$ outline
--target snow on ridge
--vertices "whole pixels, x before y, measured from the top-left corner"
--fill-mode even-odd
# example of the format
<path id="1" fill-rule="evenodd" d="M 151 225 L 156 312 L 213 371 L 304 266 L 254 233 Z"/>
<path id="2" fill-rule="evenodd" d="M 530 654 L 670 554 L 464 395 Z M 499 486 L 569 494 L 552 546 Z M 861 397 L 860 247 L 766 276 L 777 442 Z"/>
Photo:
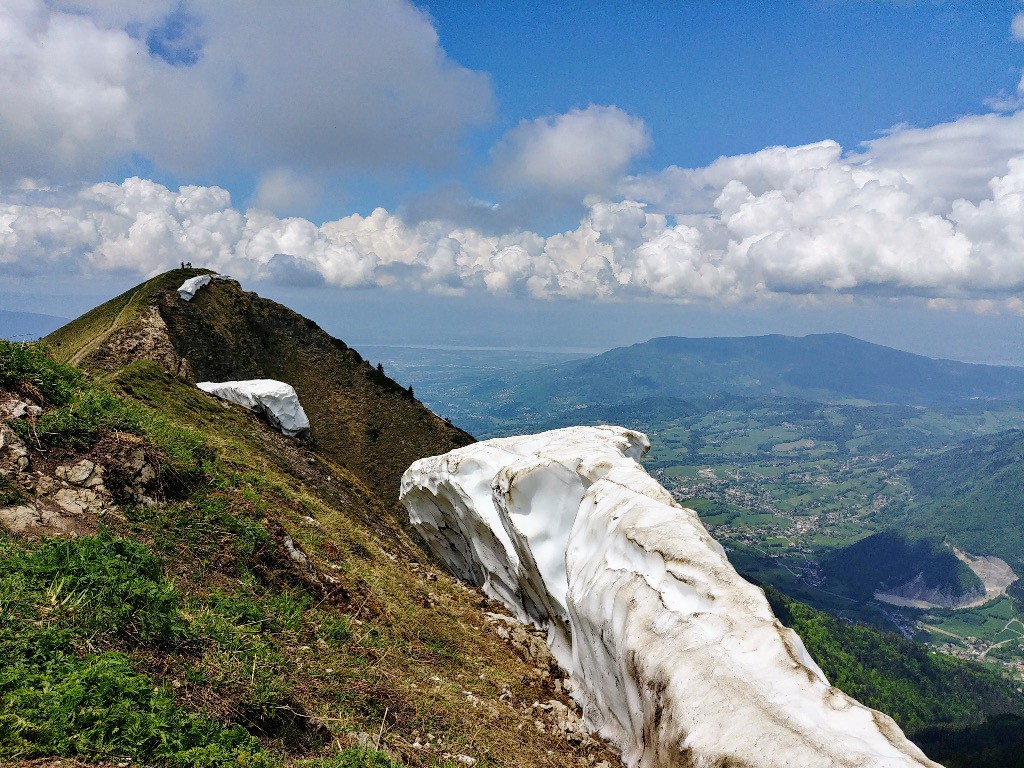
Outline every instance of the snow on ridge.
<path id="1" fill-rule="evenodd" d="M 546 629 L 554 657 L 571 676 L 573 697 L 582 705 L 588 725 L 622 750 L 623 761 L 631 768 L 737 765 L 754 767 L 813 766 L 934 766 L 889 717 L 862 705 L 830 685 L 795 633 L 777 622 L 762 591 L 741 578 L 692 510 L 682 508 L 636 461 L 650 447 L 645 435 L 619 427 L 575 427 L 527 436 L 489 440 L 415 462 L 403 476 L 401 498 L 421 536 L 456 575 L 479 586 L 518 616 Z"/>
<path id="2" fill-rule="evenodd" d="M 270 379 L 219 382 L 199 382 L 196 386 L 207 393 L 265 415 L 275 427 L 287 436 L 293 437 L 307 433 L 310 428 L 310 423 L 306 414 L 293 387 L 286 383 Z"/>
<path id="3" fill-rule="evenodd" d="M 230 276 L 218 274 L 203 274 L 185 280 L 177 290 L 180 298 L 186 301 L 190 301 L 200 289 L 208 284 L 213 280 L 231 280 Z"/>
<path id="4" fill-rule="evenodd" d="M 212 275 L 205 274 L 187 279 L 183 283 L 177 290 L 180 297 L 186 301 L 190 301 L 201 288 L 210 283 L 212 279 Z"/>

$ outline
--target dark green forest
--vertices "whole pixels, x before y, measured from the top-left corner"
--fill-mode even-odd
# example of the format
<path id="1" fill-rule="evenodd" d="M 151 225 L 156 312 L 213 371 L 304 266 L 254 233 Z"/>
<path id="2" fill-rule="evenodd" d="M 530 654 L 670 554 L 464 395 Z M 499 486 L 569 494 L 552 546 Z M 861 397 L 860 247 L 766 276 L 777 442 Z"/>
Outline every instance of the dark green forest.
<path id="1" fill-rule="evenodd" d="M 849 546 L 829 552 L 821 560 L 822 570 L 828 578 L 830 586 L 855 599 L 863 602 L 872 599 L 874 593 L 898 588 L 920 575 L 926 588 L 957 596 L 977 590 L 984 593 L 983 584 L 970 568 L 956 557 L 940 538 L 913 538 L 901 532 L 890 530 L 871 535 Z"/>
<path id="2" fill-rule="evenodd" d="M 1020 765 L 1024 747 L 1024 698 L 1006 678 L 990 667 L 945 656 L 899 636 L 862 625 L 847 623 L 788 597 L 769 585 L 762 585 L 778 620 L 798 633 L 809 652 L 833 684 L 866 705 L 889 714 L 928 755 L 952 768 L 963 766 L 994 768 Z"/>

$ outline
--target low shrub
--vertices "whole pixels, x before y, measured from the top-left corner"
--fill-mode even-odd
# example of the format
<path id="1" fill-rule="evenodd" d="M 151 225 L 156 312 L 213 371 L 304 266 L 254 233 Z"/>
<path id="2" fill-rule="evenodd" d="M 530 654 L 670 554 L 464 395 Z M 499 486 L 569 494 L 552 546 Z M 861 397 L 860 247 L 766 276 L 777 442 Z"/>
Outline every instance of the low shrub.
<path id="1" fill-rule="evenodd" d="M 180 599 L 173 586 L 164 579 L 158 561 L 143 545 L 115 538 L 103 531 L 100 535 L 66 540 L 49 540 L 31 550 L 9 558 L 5 564 L 5 576 L 0 584 L 0 595 L 15 584 L 21 588 L 21 604 L 42 607 L 47 624 L 62 626 L 81 633 L 100 631 L 118 632 L 137 640 L 173 641 L 184 633 L 186 624 L 180 613 Z"/>
<path id="2" fill-rule="evenodd" d="M 177 765 L 203 767 L 246 765 L 256 768 L 269 768 L 277 763 L 241 725 L 227 729 L 204 715 L 181 711 L 170 692 L 147 676 L 137 673 L 123 653 L 106 653 L 79 658 L 58 642 L 39 643 L 33 653 L 6 654 L 0 665 L 0 758 L 28 758 L 56 755 L 95 758 L 122 756 Z"/>
<path id="3" fill-rule="evenodd" d="M 127 654 L 118 651 L 94 652 L 96 646 L 172 643 L 186 635 L 189 626 L 180 612 L 180 596 L 164 578 L 157 560 L 143 545 L 102 534 L 96 536 L 45 542 L 27 548 L 6 537 L 0 537 L 0 758 L 25 759 L 50 755 L 77 756 L 93 759 L 123 755 L 140 761 L 206 768 L 237 765 L 268 768 L 278 763 L 242 726 L 225 727 L 202 714 L 180 709 L 169 689 L 136 670 Z"/>
<path id="4" fill-rule="evenodd" d="M 58 406 L 68 403 L 72 397 L 83 385 L 85 377 L 74 367 L 56 363 L 48 355 L 45 346 L 38 344 L 29 344 L 17 343 L 0 340 L 0 387 L 22 390 L 29 390 L 25 394 L 38 394 L 46 404 Z"/>
<path id="5" fill-rule="evenodd" d="M 8 477 L 0 474 L 0 507 L 13 506 L 24 500 L 26 496 L 23 490 L 14 482 Z"/>
<path id="6" fill-rule="evenodd" d="M 390 759 L 385 753 L 376 750 L 353 747 L 343 750 L 337 754 L 326 759 L 316 761 L 317 768 L 404 768 L 401 764 Z"/>

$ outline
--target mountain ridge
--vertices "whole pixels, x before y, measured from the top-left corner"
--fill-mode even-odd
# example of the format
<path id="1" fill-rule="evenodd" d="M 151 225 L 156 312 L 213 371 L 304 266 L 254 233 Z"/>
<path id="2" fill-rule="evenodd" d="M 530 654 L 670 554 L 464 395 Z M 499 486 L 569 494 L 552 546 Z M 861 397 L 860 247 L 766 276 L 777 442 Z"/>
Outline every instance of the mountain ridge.
<path id="1" fill-rule="evenodd" d="M 330 340 L 311 322 L 223 281 L 206 287 L 185 308 L 171 295 L 183 275 L 171 272 L 109 302 L 50 336 L 51 349 L 67 360 L 81 354 L 85 372 L 47 359 L 44 346 L 0 343 L 0 626 L 0 761 L 15 767 L 57 755 L 74 766 L 127 757 L 139 765 L 195 767 L 423 768 L 469 761 L 521 768 L 615 764 L 615 754 L 587 733 L 533 629 L 487 617 L 497 607 L 435 566 L 396 516 L 384 473 L 360 477 L 372 455 L 334 453 L 319 441 L 285 437 L 255 413 L 215 399 L 193 385 L 207 362 L 183 346 L 167 313 L 188 312 L 194 331 L 217 330 L 235 372 L 246 373 L 293 331 L 293 357 L 303 350 L 329 388 L 351 381 L 351 407 L 334 415 L 350 431 L 376 425 L 396 464 L 468 440 L 340 342 Z M 275 333 L 233 336 L 229 331 L 257 330 L 265 318 L 280 324 Z M 214 323 L 224 306 L 234 307 L 226 325 Z"/>
<path id="2" fill-rule="evenodd" d="M 794 398 L 823 403 L 879 403 L 909 406 L 963 405 L 981 400 L 1024 401 L 1024 368 L 966 363 L 936 359 L 897 350 L 842 334 L 816 334 L 799 337 L 777 335 L 695 338 L 676 336 L 663 336 L 589 357 L 513 374 L 506 374 L 475 383 L 459 394 L 460 404 L 448 407 L 454 419 L 466 418 L 483 437 L 498 436 L 518 424 L 539 429 L 566 423 L 578 409 L 612 406 L 650 398 L 693 400 L 722 396 Z"/>
<path id="3" fill-rule="evenodd" d="M 454 448 L 472 441 L 472 437 L 430 412 L 406 389 L 364 360 L 357 351 L 323 331 L 316 323 L 271 300 L 245 291 L 233 280 L 213 280 L 187 302 L 175 290 L 187 278 L 211 273 L 207 270 L 179 269 L 160 275 L 133 288 L 48 335 L 44 341 L 52 347 L 58 360 L 75 363 L 102 376 L 140 359 L 153 360 L 179 378 L 190 383 L 265 378 L 283 381 L 294 387 L 312 422 L 312 439 L 319 449 L 350 469 L 383 498 L 396 501 L 401 473 L 414 460 L 438 447 Z"/>

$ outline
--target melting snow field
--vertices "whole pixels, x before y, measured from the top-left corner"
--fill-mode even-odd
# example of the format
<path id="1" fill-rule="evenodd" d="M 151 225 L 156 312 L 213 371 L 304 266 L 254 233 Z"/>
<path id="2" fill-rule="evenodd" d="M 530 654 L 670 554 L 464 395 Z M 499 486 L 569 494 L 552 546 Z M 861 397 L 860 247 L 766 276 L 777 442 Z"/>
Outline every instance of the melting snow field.
<path id="1" fill-rule="evenodd" d="M 177 290 L 179 297 L 185 301 L 190 301 L 198 293 L 200 289 L 207 285 L 213 280 L 222 281 L 232 281 L 230 276 L 218 274 L 204 274 L 185 280 Z"/>
<path id="2" fill-rule="evenodd" d="M 692 510 L 682 508 L 637 462 L 650 445 L 643 434 L 619 427 L 576 427 L 527 436 L 490 440 L 415 462 L 403 476 L 401 496 L 415 527 L 452 572 L 503 603 L 521 619 L 546 628 L 553 653 L 571 678 L 573 695 L 582 706 L 589 726 L 620 749 L 629 768 L 744 765 L 749 767 L 838 766 L 934 766 L 889 717 L 860 704 L 829 684 L 796 635 L 776 620 L 761 590 L 741 578 Z"/>
<path id="3" fill-rule="evenodd" d="M 283 382 L 269 379 L 244 380 L 243 381 L 213 382 L 200 382 L 196 386 L 207 393 L 265 415 L 271 423 L 285 435 L 294 437 L 309 431 L 310 423 L 293 387 Z"/>
<path id="4" fill-rule="evenodd" d="M 180 297 L 186 301 L 190 301 L 200 289 L 211 282 L 213 276 L 208 274 L 194 277 L 184 281 L 177 291 Z"/>

